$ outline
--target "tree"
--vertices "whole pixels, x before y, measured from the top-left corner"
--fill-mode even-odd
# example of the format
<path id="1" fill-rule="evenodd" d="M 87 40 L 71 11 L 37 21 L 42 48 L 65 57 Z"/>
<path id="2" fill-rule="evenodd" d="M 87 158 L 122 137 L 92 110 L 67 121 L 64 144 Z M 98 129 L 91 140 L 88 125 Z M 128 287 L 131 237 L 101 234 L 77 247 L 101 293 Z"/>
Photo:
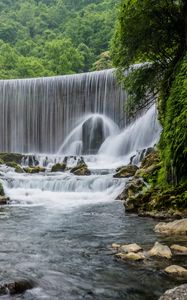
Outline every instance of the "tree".
<path id="1" fill-rule="evenodd" d="M 171 72 L 179 60 L 184 56 L 186 49 L 186 31 L 185 27 L 186 11 L 186 0 L 180 0 L 176 1 L 170 0 L 165 1 L 161 0 L 144 0 L 140 1 L 136 0 L 123 0 L 121 4 L 116 32 L 112 44 L 112 56 L 114 63 L 118 68 L 118 76 L 122 81 L 125 69 L 131 69 L 126 74 L 124 82 L 125 87 L 129 93 L 129 104 L 131 109 L 137 110 L 151 103 L 154 95 L 158 95 L 161 90 L 163 83 L 167 81 L 166 92 L 171 84 Z M 143 63 L 137 67 L 129 67 L 136 63 Z"/>

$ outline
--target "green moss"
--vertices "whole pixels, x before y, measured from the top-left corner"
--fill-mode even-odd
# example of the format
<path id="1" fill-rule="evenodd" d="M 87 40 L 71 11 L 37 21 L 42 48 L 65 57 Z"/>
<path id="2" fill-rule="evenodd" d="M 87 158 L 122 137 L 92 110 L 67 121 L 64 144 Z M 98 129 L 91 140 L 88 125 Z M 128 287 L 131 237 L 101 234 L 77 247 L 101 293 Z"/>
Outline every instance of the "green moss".
<path id="1" fill-rule="evenodd" d="M 26 173 L 33 174 L 43 172 L 45 172 L 45 168 L 37 166 L 35 167 L 28 167 L 23 169 Z"/>
<path id="2" fill-rule="evenodd" d="M 0 196 L 4 196 L 5 195 L 2 183 L 0 181 Z"/>
<path id="3" fill-rule="evenodd" d="M 4 162 L 1 158 L 0 161 L 0 165 L 4 164 Z"/>
<path id="4" fill-rule="evenodd" d="M 187 159 L 187 54 L 182 61 L 178 65 L 177 69 L 173 75 L 174 79 L 173 83 L 171 87 L 169 95 L 165 102 L 166 103 L 162 113 L 163 131 L 161 138 L 159 147 L 163 164 L 162 170 L 160 170 L 158 181 L 160 183 L 164 183 L 177 184 L 184 181 L 187 177 L 187 169 L 186 165 Z"/>
<path id="5" fill-rule="evenodd" d="M 53 164 L 51 171 L 52 172 L 64 172 L 66 168 L 66 164 L 64 163 L 60 164 L 62 163 L 58 163 L 54 165 Z"/>
<path id="6" fill-rule="evenodd" d="M 18 163 L 16 164 L 21 164 L 21 161 L 24 156 L 24 155 L 16 153 L 0 153 L 0 158 L 4 163 L 13 162 Z"/>

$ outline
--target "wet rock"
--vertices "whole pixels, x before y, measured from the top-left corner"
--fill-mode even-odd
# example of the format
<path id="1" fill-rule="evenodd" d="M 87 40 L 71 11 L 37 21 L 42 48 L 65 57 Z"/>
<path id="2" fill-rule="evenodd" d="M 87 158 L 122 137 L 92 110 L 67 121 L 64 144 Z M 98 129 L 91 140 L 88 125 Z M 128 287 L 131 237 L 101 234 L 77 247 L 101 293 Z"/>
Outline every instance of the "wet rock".
<path id="1" fill-rule="evenodd" d="M 0 295 L 7 294 L 11 294 L 11 295 L 24 293 L 26 290 L 31 289 L 33 288 L 33 284 L 27 280 L 26 279 L 22 279 L 14 282 L 8 283 L 7 283 L 0 285 Z"/>
<path id="2" fill-rule="evenodd" d="M 122 252 L 118 253 L 115 256 L 116 258 L 124 260 L 128 260 L 137 261 L 144 260 L 145 258 L 144 254 L 141 252 L 137 253 L 131 252 L 127 253 Z"/>
<path id="3" fill-rule="evenodd" d="M 165 294 L 158 299 L 160 300 L 186 300 L 187 298 L 187 284 L 184 284 L 178 287 L 174 287 L 176 288 L 168 290 L 164 293 Z"/>
<path id="4" fill-rule="evenodd" d="M 5 196 L 0 196 L 0 205 L 7 205 L 9 200 L 10 199 Z"/>
<path id="5" fill-rule="evenodd" d="M 156 242 L 153 247 L 149 252 L 148 250 L 148 254 L 149 256 L 153 256 L 160 257 L 169 259 L 173 256 L 172 255 L 171 251 L 169 247 L 158 242 Z"/>
<path id="6" fill-rule="evenodd" d="M 3 165 L 4 163 L 4 162 L 1 158 L 0 160 L 0 165 Z"/>
<path id="7" fill-rule="evenodd" d="M 171 235 L 187 235 L 187 218 L 179 220 L 176 220 L 172 222 L 167 223 L 163 222 L 160 223 L 155 226 L 155 231 L 162 234 Z"/>
<path id="8" fill-rule="evenodd" d="M 115 199 L 118 200 L 126 200 L 131 197 L 133 197 L 139 193 L 146 185 L 146 184 L 142 178 L 135 178 L 135 177 L 129 181 L 125 187 L 125 188 L 121 194 Z"/>
<path id="9" fill-rule="evenodd" d="M 136 172 L 138 169 L 139 168 L 135 165 L 132 165 L 130 164 L 126 166 L 123 166 L 119 168 L 116 169 L 116 174 L 113 175 L 114 178 L 126 178 L 134 176 Z"/>
<path id="10" fill-rule="evenodd" d="M 121 245 L 120 250 L 121 251 L 127 253 L 133 252 L 135 253 L 141 251 L 142 249 L 138 244 L 134 243 L 133 244 Z"/>
<path id="11" fill-rule="evenodd" d="M 24 173 L 24 171 L 22 167 L 16 163 L 14 162 L 8 162 L 5 164 L 9 167 L 10 167 L 14 168 L 16 173 Z"/>
<path id="12" fill-rule="evenodd" d="M 69 171 L 75 175 L 80 176 L 92 175 L 91 174 L 91 173 L 87 166 L 82 157 L 78 160 L 78 161 L 76 166 Z"/>
<path id="13" fill-rule="evenodd" d="M 0 153 L 0 159 L 3 160 L 4 163 L 13 162 L 18 163 L 16 164 L 21 164 L 22 160 L 24 156 L 23 154 L 15 153 Z"/>
<path id="14" fill-rule="evenodd" d="M 5 196 L 5 194 L 3 186 L 1 182 L 0 183 L 0 196 Z"/>
<path id="15" fill-rule="evenodd" d="M 58 164 L 53 165 L 51 169 L 51 172 L 64 172 L 66 168 L 66 164 L 62 163 L 63 164 L 60 163 L 56 163 Z"/>
<path id="16" fill-rule="evenodd" d="M 121 246 L 120 244 L 114 243 L 113 242 L 112 247 L 114 250 L 118 250 Z"/>
<path id="17" fill-rule="evenodd" d="M 26 173 L 33 174 L 43 172 L 45 172 L 46 169 L 42 167 L 37 166 L 35 167 L 31 167 L 23 168 L 23 169 Z"/>
<path id="18" fill-rule="evenodd" d="M 187 247 L 179 245 L 173 244 L 175 245 L 173 245 L 170 247 L 173 251 L 182 253 L 187 254 Z"/>
<path id="19" fill-rule="evenodd" d="M 169 274 L 174 275 L 180 276 L 183 277 L 187 277 L 187 269 L 184 268 L 180 266 L 176 265 L 170 265 L 172 266 L 168 266 L 167 269 L 166 267 L 164 271 Z"/>

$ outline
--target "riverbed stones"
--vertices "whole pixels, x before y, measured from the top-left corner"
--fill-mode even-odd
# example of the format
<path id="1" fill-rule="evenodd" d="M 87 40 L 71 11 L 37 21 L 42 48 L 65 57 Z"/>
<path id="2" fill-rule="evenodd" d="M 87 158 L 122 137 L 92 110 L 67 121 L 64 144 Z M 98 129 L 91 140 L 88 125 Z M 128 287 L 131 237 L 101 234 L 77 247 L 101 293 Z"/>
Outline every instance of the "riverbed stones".
<path id="1" fill-rule="evenodd" d="M 187 254 L 187 247 L 175 244 L 171 245 L 170 247 L 173 251 L 185 254 Z"/>
<path id="2" fill-rule="evenodd" d="M 149 252 L 148 250 L 148 254 L 151 258 L 153 256 L 158 257 L 170 259 L 172 256 L 172 255 L 171 251 L 169 247 L 158 242 L 155 242 L 154 246 L 153 247 Z"/>
<path id="3" fill-rule="evenodd" d="M 187 300 L 187 284 L 182 284 L 184 285 L 181 285 L 172 289 L 166 291 L 163 296 L 160 297 L 159 300 Z"/>
<path id="4" fill-rule="evenodd" d="M 136 253 L 132 252 L 127 253 L 121 252 L 116 254 L 115 253 L 115 257 L 122 260 L 140 261 L 145 259 L 145 257 L 143 253 L 141 252 Z"/>
<path id="5" fill-rule="evenodd" d="M 117 250 L 121 247 L 121 245 L 116 243 L 113 243 L 112 245 L 112 249 Z"/>
<path id="6" fill-rule="evenodd" d="M 112 176 L 115 178 L 126 178 L 134 176 L 136 172 L 138 169 L 139 168 L 135 165 L 128 164 L 130 165 L 120 167 L 116 169 L 116 173 Z"/>
<path id="7" fill-rule="evenodd" d="M 31 289 L 33 288 L 33 284 L 29 281 L 25 279 L 21 279 L 13 282 L 8 283 L 0 284 L 0 295 L 10 294 L 11 295 L 24 293 L 26 290 Z"/>
<path id="8" fill-rule="evenodd" d="M 183 218 L 185 219 L 177 220 L 176 220 L 172 222 L 167 223 L 163 222 L 160 223 L 155 226 L 155 232 L 162 233 L 160 234 L 173 235 L 187 235 L 187 218 Z"/>
<path id="9" fill-rule="evenodd" d="M 187 269 L 177 265 L 172 265 L 168 266 L 166 269 L 165 267 L 165 271 L 167 274 L 180 276 L 185 277 L 187 277 Z"/>
<path id="10" fill-rule="evenodd" d="M 121 251 L 125 253 L 129 253 L 132 252 L 136 253 L 142 250 L 142 249 L 138 244 L 134 243 L 133 244 L 121 245 L 120 250 Z"/>

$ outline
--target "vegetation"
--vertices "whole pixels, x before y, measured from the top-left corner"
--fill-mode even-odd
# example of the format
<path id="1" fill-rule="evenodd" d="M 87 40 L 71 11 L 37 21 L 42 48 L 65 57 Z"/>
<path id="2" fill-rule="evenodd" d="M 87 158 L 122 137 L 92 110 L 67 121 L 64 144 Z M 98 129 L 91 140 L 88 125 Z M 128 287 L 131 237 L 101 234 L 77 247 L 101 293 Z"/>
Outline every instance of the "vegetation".
<path id="1" fill-rule="evenodd" d="M 154 100 L 156 96 L 159 100 L 159 113 L 161 122 L 163 126 L 163 131 L 159 147 L 162 167 L 158 174 L 157 182 L 162 185 L 179 183 L 186 180 L 187 174 L 185 166 L 187 159 L 187 135 L 186 131 L 187 125 L 187 57 L 186 53 L 187 49 L 187 2 L 183 0 L 174 1 L 170 0 L 165 1 L 161 0 L 144 0 L 140 1 L 136 0 L 122 0 L 119 13 L 119 18 L 114 39 L 112 43 L 112 55 L 115 65 L 118 69 L 117 73 L 119 78 L 123 83 L 129 94 L 129 99 L 128 104 L 131 111 L 137 110 L 149 106 Z M 138 68 L 129 66 L 136 63 L 140 63 Z M 131 69 L 127 73 L 124 80 L 124 70 Z"/>
<path id="2" fill-rule="evenodd" d="M 96 67 L 94 63 L 104 56 L 109 47 L 108 44 L 112 36 L 113 32 L 115 16 L 115 7 L 120 0 L 32 0 L 28 2 L 27 0 L 1 0 L 0 5 L 0 16 L 1 20 L 0 33 L 0 79 L 13 78 L 19 78 L 45 76 L 60 75 L 87 71 L 101 67 L 97 62 Z M 107 65 L 105 62 L 105 67 L 111 66 L 111 62 Z"/>

